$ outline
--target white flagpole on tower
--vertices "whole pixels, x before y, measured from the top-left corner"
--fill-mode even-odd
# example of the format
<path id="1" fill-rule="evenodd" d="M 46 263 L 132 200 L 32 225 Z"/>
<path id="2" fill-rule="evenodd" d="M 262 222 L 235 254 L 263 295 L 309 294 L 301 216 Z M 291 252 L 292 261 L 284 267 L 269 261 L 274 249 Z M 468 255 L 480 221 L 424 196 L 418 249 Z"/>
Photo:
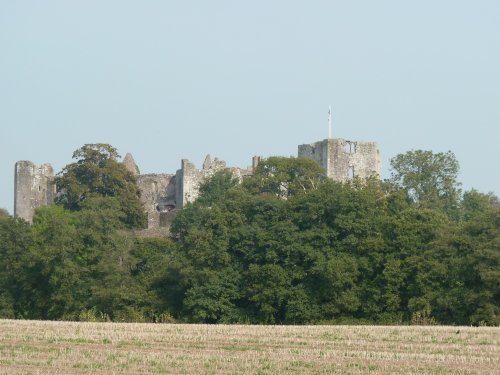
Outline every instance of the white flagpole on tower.
<path id="1" fill-rule="evenodd" d="M 331 104 L 329 107 L 328 114 L 328 118 L 329 134 L 329 139 L 333 138 L 332 137 L 332 131 L 331 114 Z"/>

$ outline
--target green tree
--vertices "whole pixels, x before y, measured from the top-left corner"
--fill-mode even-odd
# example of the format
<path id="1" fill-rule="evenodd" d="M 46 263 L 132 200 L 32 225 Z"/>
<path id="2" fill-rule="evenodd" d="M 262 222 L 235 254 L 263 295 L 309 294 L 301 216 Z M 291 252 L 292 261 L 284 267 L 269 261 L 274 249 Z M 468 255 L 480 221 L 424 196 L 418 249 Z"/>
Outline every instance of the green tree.
<path id="1" fill-rule="evenodd" d="M 30 248 L 28 266 L 28 276 L 33 285 L 32 298 L 33 302 L 32 318 L 45 319 L 75 319 L 84 307 L 90 295 L 87 256 L 81 242 L 78 230 L 79 222 L 76 214 L 65 209 L 61 206 L 53 205 L 54 206 L 40 208 L 35 211 L 32 228 L 34 240 L 33 246 Z"/>
<path id="2" fill-rule="evenodd" d="M 248 271 L 248 286 L 247 291 L 249 300 L 254 303 L 259 321 L 268 324 L 284 323 L 286 310 L 285 310 L 291 287 L 291 281 L 288 273 L 282 266 L 275 264 L 266 264 L 262 265 L 250 264 Z"/>
<path id="3" fill-rule="evenodd" d="M 239 185 L 239 180 L 234 176 L 230 170 L 225 169 L 217 172 L 210 178 L 201 184 L 199 190 L 198 204 L 205 206 L 210 206 L 215 203 L 220 202 L 220 200 L 224 199 L 226 194 L 232 189 Z"/>
<path id="4" fill-rule="evenodd" d="M 31 300 L 32 286 L 26 278 L 26 263 L 29 259 L 27 254 L 33 242 L 31 229 L 28 223 L 21 219 L 14 218 L 7 214 L 0 216 L 0 318 L 20 318 L 29 316 L 33 306 Z"/>
<path id="5" fill-rule="evenodd" d="M 122 223 L 128 227 L 144 227 L 146 220 L 145 211 L 139 199 L 140 193 L 134 176 L 127 170 L 123 164 L 117 161 L 118 154 L 115 148 L 106 144 L 87 144 L 74 152 L 73 157 L 77 161 L 66 166 L 56 179 L 56 184 L 59 194 L 56 202 L 73 211 L 81 210 L 93 198 L 103 197 L 116 199 L 119 210 L 123 213 Z"/>
<path id="6" fill-rule="evenodd" d="M 408 320 L 413 313 L 425 314 L 434 313 L 442 314 L 438 318 L 445 317 L 445 313 L 436 311 L 437 303 L 436 301 L 449 291 L 450 287 L 459 281 L 460 274 L 458 266 L 451 263 L 455 253 L 449 242 L 449 235 L 453 224 L 440 210 L 410 208 L 399 213 L 388 221 L 386 233 L 390 256 L 387 260 L 384 273 L 385 293 L 393 295 L 394 287 L 399 289 L 399 302 Z M 404 281 L 394 275 L 394 267 L 399 267 Z M 393 306 L 388 305 L 387 310 L 394 312 Z M 393 297 L 392 301 L 396 301 Z"/>
<path id="7" fill-rule="evenodd" d="M 465 221 L 469 221 L 480 216 L 487 215 L 491 212 L 499 208 L 500 204 L 498 197 L 491 193 L 487 194 L 481 193 L 474 189 L 473 189 L 464 193 L 461 204 L 462 216 Z"/>
<path id="8" fill-rule="evenodd" d="M 469 321 L 464 324 L 479 324 L 500 325 L 500 209 L 493 208 L 480 215 L 477 215 L 462 227 L 463 236 L 458 244 L 463 255 L 464 264 L 463 275 L 464 284 L 463 303 L 460 307 L 468 312 Z"/>
<path id="9" fill-rule="evenodd" d="M 281 198 L 289 198 L 295 195 L 303 194 L 318 188 L 319 184 L 325 179 L 325 171 L 315 162 L 307 158 L 270 157 L 259 164 L 251 177 L 243 181 L 243 185 L 247 190 L 255 194 L 269 194 Z"/>
<path id="10" fill-rule="evenodd" d="M 166 288 L 174 289 L 178 288 L 177 274 L 171 274 L 170 271 L 175 265 L 175 244 L 171 239 L 164 237 L 156 237 L 146 238 L 136 237 L 134 240 L 134 245 L 131 256 L 136 260 L 131 265 L 132 282 L 140 287 L 137 300 L 133 303 L 151 320 L 156 321 L 164 314 L 171 316 L 176 306 L 180 303 L 178 295 L 165 293 Z"/>
<path id="11" fill-rule="evenodd" d="M 182 315 L 185 320 L 193 322 L 213 323 L 242 321 L 236 302 L 240 297 L 240 274 L 235 267 L 235 260 L 230 251 L 230 237 L 234 228 L 242 223 L 241 210 L 234 196 L 241 196 L 241 190 L 236 186 L 231 174 L 224 172 L 219 172 L 202 185 L 199 199 L 190 204 L 177 215 L 171 228 L 172 236 L 177 239 L 177 257 L 172 264 L 176 269 L 169 268 L 166 278 L 172 280 L 172 275 L 178 274 L 177 282 L 179 286 L 166 285 L 166 294 L 175 300 L 180 295 L 184 295 L 181 306 L 177 305 L 173 315 Z"/>
<path id="12" fill-rule="evenodd" d="M 184 310 L 189 316 L 190 321 L 201 323 L 232 323 L 241 321 L 241 317 L 235 302 L 240 298 L 240 288 L 239 283 L 241 275 L 229 267 L 227 267 L 217 272 L 211 272 L 206 269 L 201 271 L 190 287 L 186 292 L 184 300 Z"/>
<path id="13" fill-rule="evenodd" d="M 459 168 L 459 164 L 454 154 L 450 151 L 443 153 L 434 153 L 430 151 L 415 150 L 400 154 L 391 159 L 391 177 L 390 181 L 396 186 L 405 190 L 410 198 L 416 203 L 418 207 L 429 208 L 437 208 L 445 210 L 450 216 L 456 216 L 456 212 L 460 198 L 460 185 L 457 179 Z"/>

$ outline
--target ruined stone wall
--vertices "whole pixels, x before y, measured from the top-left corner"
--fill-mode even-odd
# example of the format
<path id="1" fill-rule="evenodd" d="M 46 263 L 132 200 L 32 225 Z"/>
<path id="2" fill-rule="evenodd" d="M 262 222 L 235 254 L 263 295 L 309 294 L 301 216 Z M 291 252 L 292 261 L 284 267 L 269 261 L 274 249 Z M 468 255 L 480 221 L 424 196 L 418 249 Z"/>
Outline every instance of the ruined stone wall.
<path id="1" fill-rule="evenodd" d="M 143 235 L 166 235 L 177 211 L 189 202 L 193 202 L 198 197 L 200 184 L 215 173 L 226 168 L 226 162 L 216 159 L 212 160 L 208 154 L 206 158 L 202 169 L 197 169 L 193 163 L 186 159 L 182 160 L 181 169 L 177 171 L 175 175 L 169 174 L 137 174 L 138 169 L 131 154 L 127 154 L 123 163 L 128 170 L 136 176 L 138 187 L 141 193 L 140 198 L 147 214 L 147 229 L 139 233 Z M 55 198 L 54 173 L 52 167 L 48 164 L 37 166 L 29 161 L 18 161 L 15 167 L 15 194 L 14 215 L 25 219 L 31 223 L 35 208 L 52 204 Z M 243 178 L 240 169 L 232 168 L 233 172 L 239 179 Z"/>
<path id="2" fill-rule="evenodd" d="M 332 177 L 329 175 L 328 152 L 328 144 L 327 140 L 323 140 L 325 141 L 318 142 L 311 144 L 304 144 L 298 146 L 298 157 L 305 157 L 313 160 L 317 162 L 327 173 L 327 177 Z"/>
<path id="3" fill-rule="evenodd" d="M 193 163 L 186 159 L 181 160 L 181 167 L 175 174 L 150 174 L 138 175 L 138 168 L 131 154 L 127 154 L 123 162 L 126 168 L 137 177 L 137 183 L 141 193 L 141 200 L 148 215 L 147 230 L 141 231 L 141 235 L 167 235 L 171 224 L 178 210 L 183 208 L 187 203 L 195 201 L 199 195 L 199 188 L 202 183 L 219 171 L 227 168 L 225 162 L 216 158 L 212 160 L 208 154 L 201 169 L 197 169 Z M 311 144 L 298 145 L 298 156 L 310 158 L 315 161 L 325 169 L 328 177 L 338 181 L 345 181 L 354 177 L 365 178 L 380 175 L 380 155 L 375 142 L 355 142 L 342 139 L 327 139 Z M 31 222 L 35 208 L 52 204 L 55 198 L 54 173 L 52 167 L 48 164 L 38 166 L 28 161 L 19 161 L 15 167 L 15 200 L 14 215 L 25 219 Z M 252 159 L 252 166 L 247 169 L 229 168 L 233 175 L 241 181 L 244 177 L 249 176 L 261 160 L 260 156 Z"/>
<path id="4" fill-rule="evenodd" d="M 381 161 L 379 152 L 375 142 L 365 142 L 351 141 L 343 139 L 325 139 L 325 140 L 310 144 L 298 145 L 298 157 L 306 157 L 316 161 L 325 169 L 328 177 L 336 181 L 343 182 L 355 177 L 366 178 L 380 175 Z"/>
<path id="5" fill-rule="evenodd" d="M 177 197 L 178 208 L 184 207 L 187 203 L 195 201 L 199 194 L 199 188 L 202 182 L 214 175 L 218 171 L 222 170 L 226 168 L 226 163 L 223 161 L 216 158 L 213 161 L 208 154 L 201 170 L 196 168 L 193 163 L 186 159 L 182 159 L 181 168 L 177 173 L 177 177 L 180 182 Z"/>
<path id="6" fill-rule="evenodd" d="M 171 213 L 176 207 L 176 176 L 167 174 L 146 174 L 137 176 L 137 184 L 141 193 L 141 200 L 147 213 L 148 220 L 147 224 L 147 228 L 152 228 L 169 227 L 171 222 L 168 218 L 173 215 Z"/>
<path id="7" fill-rule="evenodd" d="M 351 173 L 355 177 L 365 178 L 374 177 L 379 177 L 381 168 L 381 160 L 379 151 L 375 142 L 351 142 L 350 148 L 353 150 L 349 155 L 349 168 L 353 168 L 350 172 L 348 169 L 348 177 Z M 348 153 L 347 149 L 350 145 L 344 144 L 344 153 Z"/>
<path id="8" fill-rule="evenodd" d="M 55 197 L 54 172 L 52 167 L 49 163 L 38 166 L 30 161 L 18 161 L 15 165 L 15 179 L 14 215 L 32 223 L 35 208 L 51 205 L 54 201 Z"/>

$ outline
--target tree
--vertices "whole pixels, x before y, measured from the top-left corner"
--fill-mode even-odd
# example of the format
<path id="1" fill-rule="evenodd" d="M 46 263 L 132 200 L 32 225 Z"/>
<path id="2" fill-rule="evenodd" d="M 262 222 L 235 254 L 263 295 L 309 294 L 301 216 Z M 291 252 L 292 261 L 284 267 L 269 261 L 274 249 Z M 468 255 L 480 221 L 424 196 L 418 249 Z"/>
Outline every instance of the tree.
<path id="1" fill-rule="evenodd" d="M 250 264 L 248 271 L 247 290 L 249 300 L 255 304 L 259 321 L 268 324 L 282 323 L 285 318 L 285 307 L 290 292 L 291 282 L 288 272 L 284 268 L 279 265 L 270 263 L 262 265 Z"/>
<path id="2" fill-rule="evenodd" d="M 198 323 L 232 323 L 241 321 L 235 302 L 240 296 L 239 283 L 240 275 L 230 268 L 226 268 L 222 271 L 216 272 L 208 272 L 204 270 L 202 278 L 194 282 L 190 288 L 186 291 L 184 302 L 185 311 L 189 316 L 189 320 Z"/>
<path id="3" fill-rule="evenodd" d="M 234 176 L 230 170 L 225 169 L 217 172 L 210 178 L 202 183 L 199 189 L 199 196 L 197 199 L 198 203 L 205 206 L 209 206 L 222 200 L 229 191 L 230 189 L 234 188 L 239 185 L 238 179 Z"/>
<path id="4" fill-rule="evenodd" d="M 479 324 L 500 325 L 500 209 L 494 208 L 474 217 L 463 225 L 462 232 L 464 236 L 463 240 L 460 244 L 462 248 L 462 256 L 465 266 L 463 272 L 463 277 L 466 294 L 464 292 L 462 308 L 466 310 L 470 320 L 466 324 Z"/>
<path id="5" fill-rule="evenodd" d="M 136 184 L 135 177 L 126 169 L 124 165 L 116 160 L 118 156 L 116 149 L 107 144 L 87 144 L 74 152 L 73 157 L 77 161 L 66 166 L 56 179 L 56 184 L 59 194 L 56 203 L 61 204 L 67 209 L 74 211 L 79 211 L 90 205 L 96 207 L 90 202 L 94 199 L 102 197 L 115 199 L 118 210 L 122 212 L 123 216 L 120 220 L 126 227 L 144 227 L 146 220 L 145 211 L 140 201 L 140 192 Z"/>
<path id="6" fill-rule="evenodd" d="M 492 211 L 499 209 L 499 199 L 493 193 L 485 194 L 481 193 L 473 189 L 464 193 L 461 204 L 462 213 L 462 217 L 465 221 L 469 221 L 479 216 L 486 215 Z"/>
<path id="7" fill-rule="evenodd" d="M 90 296 L 89 277 L 89 257 L 85 250 L 80 237 L 77 213 L 69 211 L 58 205 L 39 208 L 35 211 L 32 228 L 34 242 L 29 251 L 29 260 L 27 264 L 27 277 L 33 286 L 30 298 L 33 302 L 33 306 L 30 318 L 47 319 L 76 319 L 79 313 L 85 306 Z"/>
<path id="8" fill-rule="evenodd" d="M 32 304 L 31 299 L 32 288 L 25 276 L 26 276 L 26 264 L 29 259 L 27 253 L 33 241 L 30 226 L 26 221 L 6 215 L 7 216 L 0 216 L 0 318 L 19 318 L 26 317 L 29 313 Z"/>
<path id="9" fill-rule="evenodd" d="M 460 185 L 457 181 L 457 177 L 459 170 L 459 164 L 454 154 L 450 151 L 443 153 L 434 153 L 430 151 L 415 150 L 400 154 L 391 159 L 391 177 L 390 181 L 397 187 L 404 189 L 408 195 L 418 207 L 429 208 L 438 208 L 443 209 L 451 216 L 455 215 L 459 203 L 460 195 Z"/>
<path id="10" fill-rule="evenodd" d="M 307 158 L 270 157 L 259 164 L 251 177 L 243 181 L 243 185 L 247 190 L 255 194 L 269 194 L 277 197 L 286 199 L 296 195 L 303 194 L 318 188 L 319 184 L 325 179 L 325 171 L 314 161 Z"/>

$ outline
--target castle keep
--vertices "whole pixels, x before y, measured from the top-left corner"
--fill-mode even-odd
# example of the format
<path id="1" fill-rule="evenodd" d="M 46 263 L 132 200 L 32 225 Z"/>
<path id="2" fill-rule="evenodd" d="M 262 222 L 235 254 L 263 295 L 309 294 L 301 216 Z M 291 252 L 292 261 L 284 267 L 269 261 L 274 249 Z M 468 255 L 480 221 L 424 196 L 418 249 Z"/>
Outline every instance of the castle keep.
<path id="1" fill-rule="evenodd" d="M 380 155 L 375 142 L 359 142 L 340 139 L 325 139 L 325 140 L 310 144 L 298 145 L 298 157 L 305 157 L 314 160 L 326 170 L 327 177 L 337 181 L 344 182 L 351 178 L 358 177 L 364 179 L 373 176 L 380 176 L 381 161 Z"/>
<path id="2" fill-rule="evenodd" d="M 177 210 L 183 208 L 187 203 L 192 202 L 198 197 L 200 184 L 218 171 L 227 169 L 226 163 L 221 160 L 207 156 L 201 169 L 197 169 L 193 163 L 186 159 L 182 159 L 180 169 L 174 174 L 138 174 L 138 168 L 131 154 L 127 154 L 123 160 L 125 167 L 136 176 L 138 186 L 141 192 L 141 200 L 147 213 L 148 218 L 147 229 L 143 230 L 143 235 L 153 235 L 166 234 Z M 364 178 L 380 175 L 381 159 L 375 142 L 361 142 L 330 138 L 311 144 L 298 145 L 298 157 L 304 157 L 314 160 L 326 170 L 327 177 L 337 181 L 344 182 L 355 177 Z M 54 171 L 50 164 L 45 164 L 38 166 L 29 161 L 18 161 L 15 166 L 15 192 L 14 215 L 31 222 L 36 208 L 51 205 L 54 201 L 56 194 L 54 182 Z M 241 180 L 245 177 L 251 175 L 252 171 L 258 164 L 260 157 L 253 157 L 251 169 L 229 168 L 235 177 Z"/>

